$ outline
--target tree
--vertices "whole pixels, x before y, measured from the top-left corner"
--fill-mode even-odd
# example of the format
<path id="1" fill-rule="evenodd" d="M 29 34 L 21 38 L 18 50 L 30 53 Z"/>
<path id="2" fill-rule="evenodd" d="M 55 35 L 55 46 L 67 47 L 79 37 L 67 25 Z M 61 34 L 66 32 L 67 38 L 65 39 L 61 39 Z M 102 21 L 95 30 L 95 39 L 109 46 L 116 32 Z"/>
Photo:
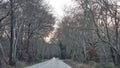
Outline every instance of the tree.
<path id="1" fill-rule="evenodd" d="M 119 44 L 118 42 L 119 38 L 119 34 L 118 36 L 119 32 L 119 27 L 118 23 L 119 25 L 118 10 L 117 11 L 118 7 L 115 2 L 114 4 L 112 1 L 104 0 L 97 0 L 99 1 L 95 0 L 97 1 L 93 0 L 94 1 L 84 0 L 85 1 L 81 0 L 77 0 L 82 4 L 83 8 L 87 8 L 83 10 L 88 10 L 87 13 L 88 13 L 87 17 L 89 18 L 96 28 L 96 34 L 98 37 L 99 41 L 101 41 L 108 45 L 108 46 L 110 49 L 112 56 L 113 56 L 114 53 L 114 57 L 112 57 L 112 58 L 115 64 L 119 64 L 120 63 L 116 60 L 119 60 Z"/>
<path id="2" fill-rule="evenodd" d="M 9 62 L 10 65 L 15 65 L 16 64 L 16 60 L 14 59 L 16 59 L 15 54 L 17 52 L 13 51 L 16 49 L 13 47 L 16 47 L 12 44 L 14 44 L 14 27 L 15 23 L 14 18 L 15 18 L 14 15 L 14 8 L 13 10 L 14 6 L 13 7 L 14 3 L 13 2 L 15 1 L 11 0 L 10 1 L 10 7 L 11 5 L 10 10 L 11 14 L 10 12 L 11 20 L 10 19 L 11 23 L 11 34 L 10 45 L 10 49 Z"/>
<path id="3" fill-rule="evenodd" d="M 5 23 L 4 25 L 3 21 L 10 15 L 10 9 L 6 8 L 8 3 L 2 3 L 1 1 L 0 5 L 1 3 L 0 7 L 0 11 L 4 10 L 5 8 L 6 13 L 5 11 L 6 14 L 3 13 L 3 15 L 1 15 L 0 22 L 0 31 L 1 33 L 2 28 L 7 24 Z M 6 54 L 2 44 L 1 39 L 0 40 L 0 54 L 1 52 L 0 61 L 0 66 L 1 68 L 4 63 L 5 65 L 9 63 L 8 62 Z M 8 10 L 7 11 L 7 9 L 8 9 Z M 0 35 L 1 35 L 2 34 L 0 34 Z"/>

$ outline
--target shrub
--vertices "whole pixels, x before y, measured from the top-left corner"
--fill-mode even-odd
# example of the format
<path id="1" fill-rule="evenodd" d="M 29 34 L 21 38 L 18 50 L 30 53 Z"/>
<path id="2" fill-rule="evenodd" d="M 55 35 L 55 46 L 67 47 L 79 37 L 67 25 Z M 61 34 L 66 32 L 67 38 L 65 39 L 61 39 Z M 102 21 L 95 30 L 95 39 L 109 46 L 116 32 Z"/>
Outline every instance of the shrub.
<path id="1" fill-rule="evenodd" d="M 91 67 L 92 68 L 116 68 L 116 67 L 113 62 L 105 62 L 97 63 L 94 61 L 89 61 L 88 63 Z"/>
<path id="2" fill-rule="evenodd" d="M 23 68 L 27 66 L 27 64 L 25 62 L 21 61 L 17 61 L 16 64 L 15 68 Z"/>
<path id="3" fill-rule="evenodd" d="M 115 68 L 115 66 L 113 62 L 108 62 L 105 64 L 105 68 Z"/>
<path id="4" fill-rule="evenodd" d="M 95 67 L 97 63 L 94 61 L 89 61 L 88 64 L 93 67 Z"/>

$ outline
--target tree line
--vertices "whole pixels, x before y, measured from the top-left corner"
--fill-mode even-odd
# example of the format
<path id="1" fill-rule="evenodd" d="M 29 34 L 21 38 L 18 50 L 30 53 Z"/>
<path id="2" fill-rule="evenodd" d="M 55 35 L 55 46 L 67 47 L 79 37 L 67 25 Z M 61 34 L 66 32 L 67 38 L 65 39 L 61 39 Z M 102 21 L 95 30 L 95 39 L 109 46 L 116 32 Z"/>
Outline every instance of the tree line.
<path id="1" fill-rule="evenodd" d="M 41 0 L 10 0 L 6 2 L 2 1 L 0 3 L 0 55 L 1 53 L 0 60 L 0 67 L 3 64 L 15 65 L 18 59 L 19 60 L 23 60 L 29 62 L 27 61 L 32 61 L 32 58 L 38 57 L 38 52 L 39 52 L 37 48 L 38 44 L 35 44 L 36 42 L 41 41 L 45 33 L 52 29 L 51 26 L 54 22 L 55 21 L 55 17 L 50 13 L 48 5 L 42 2 L 44 1 Z M 37 40 L 39 41 L 34 41 Z"/>

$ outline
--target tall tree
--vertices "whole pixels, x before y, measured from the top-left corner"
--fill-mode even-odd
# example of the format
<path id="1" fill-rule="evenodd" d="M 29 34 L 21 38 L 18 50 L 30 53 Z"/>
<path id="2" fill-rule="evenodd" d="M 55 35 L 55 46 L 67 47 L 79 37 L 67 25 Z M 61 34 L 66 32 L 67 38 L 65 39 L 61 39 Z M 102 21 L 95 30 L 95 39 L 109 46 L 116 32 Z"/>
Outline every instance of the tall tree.
<path id="1" fill-rule="evenodd" d="M 14 3 L 14 0 L 10 0 L 10 10 L 11 14 L 10 12 L 11 19 L 10 17 L 11 25 L 11 32 L 10 30 L 11 34 L 10 45 L 10 49 L 9 62 L 10 65 L 15 65 L 16 61 L 15 60 L 16 56 L 15 58 L 14 52 L 17 53 L 13 50 L 15 50 L 13 43 L 14 45 L 14 27 L 15 21 L 14 17 L 15 19 L 14 14 L 14 5 L 13 7 Z"/>

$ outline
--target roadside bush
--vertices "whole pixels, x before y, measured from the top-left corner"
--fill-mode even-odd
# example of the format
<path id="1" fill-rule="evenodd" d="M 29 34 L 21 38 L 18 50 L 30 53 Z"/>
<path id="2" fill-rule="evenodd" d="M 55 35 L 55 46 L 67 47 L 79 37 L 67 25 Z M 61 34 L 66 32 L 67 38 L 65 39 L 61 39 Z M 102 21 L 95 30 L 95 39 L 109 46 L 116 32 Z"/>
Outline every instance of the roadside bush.
<path id="1" fill-rule="evenodd" d="M 21 61 L 17 61 L 16 64 L 15 68 L 23 68 L 27 66 L 27 64 L 25 62 Z"/>
<path id="2" fill-rule="evenodd" d="M 94 61 L 89 61 L 88 63 L 91 67 L 92 68 L 116 68 L 116 67 L 113 62 L 103 62 L 97 63 Z"/>

